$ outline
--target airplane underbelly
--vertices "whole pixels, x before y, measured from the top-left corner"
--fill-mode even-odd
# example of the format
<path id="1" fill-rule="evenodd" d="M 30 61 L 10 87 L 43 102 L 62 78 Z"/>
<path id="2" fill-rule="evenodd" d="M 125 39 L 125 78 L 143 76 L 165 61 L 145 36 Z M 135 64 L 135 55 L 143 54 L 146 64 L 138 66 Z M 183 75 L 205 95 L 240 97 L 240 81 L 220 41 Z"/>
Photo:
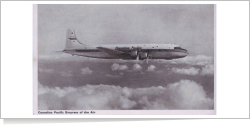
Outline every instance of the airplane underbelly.
<path id="1" fill-rule="evenodd" d="M 108 56 L 110 56 L 102 52 L 77 52 L 73 55 L 83 56 L 97 58 L 104 58 Z"/>
<path id="2" fill-rule="evenodd" d="M 83 52 L 69 51 L 71 52 L 66 52 L 73 55 L 75 55 L 89 57 L 95 58 L 110 59 L 137 59 L 135 58 L 130 56 L 132 55 L 128 54 L 112 54 L 112 55 L 102 52 Z M 155 51 L 153 52 L 149 52 L 148 57 L 149 55 L 149 59 L 172 59 L 185 57 L 187 54 L 182 52 L 166 51 L 161 51 L 155 52 Z"/>

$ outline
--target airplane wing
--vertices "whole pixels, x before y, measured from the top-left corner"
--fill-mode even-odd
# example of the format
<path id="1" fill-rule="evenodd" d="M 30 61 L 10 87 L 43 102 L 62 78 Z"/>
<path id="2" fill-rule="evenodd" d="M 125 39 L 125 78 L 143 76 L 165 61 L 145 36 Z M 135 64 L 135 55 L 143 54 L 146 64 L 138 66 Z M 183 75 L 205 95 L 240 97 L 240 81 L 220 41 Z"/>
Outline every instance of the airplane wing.
<path id="1" fill-rule="evenodd" d="M 111 55 L 115 55 L 125 53 L 123 52 L 112 49 L 103 47 L 95 47 L 102 51 L 106 53 Z"/>

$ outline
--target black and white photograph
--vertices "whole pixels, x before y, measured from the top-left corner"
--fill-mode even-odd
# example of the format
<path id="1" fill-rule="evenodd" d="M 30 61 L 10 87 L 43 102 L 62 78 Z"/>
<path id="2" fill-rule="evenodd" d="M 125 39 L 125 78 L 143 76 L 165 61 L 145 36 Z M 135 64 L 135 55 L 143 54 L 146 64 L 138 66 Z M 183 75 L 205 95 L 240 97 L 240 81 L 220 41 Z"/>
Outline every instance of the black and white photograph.
<path id="1" fill-rule="evenodd" d="M 85 111 L 96 114 L 105 110 L 107 115 L 110 110 L 114 114 L 124 114 L 123 111 L 127 111 L 125 115 L 133 115 L 132 111 L 138 112 L 143 111 L 143 114 L 152 114 L 151 111 L 159 111 L 159 114 L 168 114 L 169 111 L 181 111 L 182 115 L 191 114 L 184 111 L 196 111 L 200 114 L 215 115 L 216 105 L 216 80 L 215 76 L 216 72 L 215 31 L 215 4 L 39 4 L 36 6 L 37 26 L 35 29 L 37 33 L 36 43 L 37 47 L 33 50 L 37 52 L 37 68 L 34 74 L 36 79 L 34 83 L 34 91 L 36 91 L 34 103 L 35 110 L 42 114 L 51 111 L 64 111 Z M 208 113 L 205 111 L 213 111 Z"/>

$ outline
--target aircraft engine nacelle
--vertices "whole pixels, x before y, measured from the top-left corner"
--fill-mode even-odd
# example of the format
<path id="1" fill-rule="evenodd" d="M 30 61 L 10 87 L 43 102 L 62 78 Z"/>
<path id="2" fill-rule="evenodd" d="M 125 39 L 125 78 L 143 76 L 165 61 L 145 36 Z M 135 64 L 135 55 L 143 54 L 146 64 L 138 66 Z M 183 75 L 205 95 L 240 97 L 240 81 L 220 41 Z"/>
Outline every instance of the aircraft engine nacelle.
<path id="1" fill-rule="evenodd" d="M 140 58 L 142 59 L 146 59 L 148 57 L 148 53 L 140 53 Z"/>
<path id="2" fill-rule="evenodd" d="M 137 49 L 136 51 L 133 51 L 129 54 L 133 57 L 137 57 Z"/>

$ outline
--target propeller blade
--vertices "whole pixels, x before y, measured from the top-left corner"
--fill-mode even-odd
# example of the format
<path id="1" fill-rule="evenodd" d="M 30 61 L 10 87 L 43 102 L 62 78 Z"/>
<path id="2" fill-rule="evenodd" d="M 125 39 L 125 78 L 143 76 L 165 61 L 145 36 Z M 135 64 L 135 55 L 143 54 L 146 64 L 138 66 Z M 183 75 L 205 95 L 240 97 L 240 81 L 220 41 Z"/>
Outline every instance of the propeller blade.
<path id="1" fill-rule="evenodd" d="M 139 55 L 137 55 L 136 62 L 137 60 L 137 64 L 139 60 Z"/>

